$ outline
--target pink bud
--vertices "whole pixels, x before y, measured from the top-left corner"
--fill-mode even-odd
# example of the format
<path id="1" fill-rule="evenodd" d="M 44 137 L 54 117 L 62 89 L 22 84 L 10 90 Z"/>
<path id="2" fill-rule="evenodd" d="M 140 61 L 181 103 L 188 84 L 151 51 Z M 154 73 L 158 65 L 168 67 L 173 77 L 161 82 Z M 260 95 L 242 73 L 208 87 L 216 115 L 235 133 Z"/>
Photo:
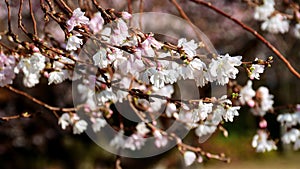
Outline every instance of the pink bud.
<path id="1" fill-rule="evenodd" d="M 255 101 L 251 99 L 251 101 L 250 99 L 247 103 L 249 107 L 254 107 L 255 105 Z"/>
<path id="2" fill-rule="evenodd" d="M 267 126 L 267 121 L 264 119 L 259 122 L 259 127 L 262 128 L 266 128 Z"/>
<path id="3" fill-rule="evenodd" d="M 43 72 L 44 77 L 49 78 L 49 73 L 45 71 L 44 74 Z"/>

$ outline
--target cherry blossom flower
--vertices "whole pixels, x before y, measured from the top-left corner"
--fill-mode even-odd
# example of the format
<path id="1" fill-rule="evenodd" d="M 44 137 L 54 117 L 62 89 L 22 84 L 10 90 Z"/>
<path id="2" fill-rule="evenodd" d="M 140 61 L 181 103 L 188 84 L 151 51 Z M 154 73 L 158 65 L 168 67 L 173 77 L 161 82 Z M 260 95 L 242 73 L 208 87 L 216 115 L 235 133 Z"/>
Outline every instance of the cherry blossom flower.
<path id="1" fill-rule="evenodd" d="M 56 84 L 62 83 L 64 80 L 68 78 L 68 72 L 67 70 L 64 70 L 60 71 L 54 71 L 49 73 L 48 84 L 49 85 L 53 83 Z"/>
<path id="2" fill-rule="evenodd" d="M 207 118 L 208 114 L 210 114 L 212 111 L 213 104 L 211 103 L 203 103 L 202 99 L 199 103 L 198 108 L 199 109 L 195 109 L 198 113 L 200 120 L 205 120 Z"/>
<path id="3" fill-rule="evenodd" d="M 277 34 L 278 33 L 283 33 L 281 34 L 288 32 L 289 28 L 289 22 L 285 17 L 280 14 L 276 14 L 276 15 L 271 17 L 271 18 L 267 20 L 262 23 L 261 28 L 262 30 L 266 30 L 271 33 Z"/>
<path id="4" fill-rule="evenodd" d="M 129 36 L 128 29 L 128 28 L 125 22 L 121 19 L 119 19 L 115 20 L 112 24 L 112 32 L 110 37 L 110 41 L 112 44 L 119 45 L 125 42 L 126 38 Z"/>
<path id="5" fill-rule="evenodd" d="M 78 34 L 71 35 L 68 39 L 66 49 L 67 50 L 71 51 L 72 50 L 78 50 L 76 49 L 81 47 L 79 46 L 83 44 L 83 40 L 78 37 L 82 36 L 81 34 L 77 33 Z"/>
<path id="6" fill-rule="evenodd" d="M 67 113 L 63 113 L 65 114 L 61 114 L 63 115 L 59 118 L 58 123 L 58 124 L 62 126 L 61 127 L 64 131 L 69 124 L 70 124 L 71 120 L 70 115 Z"/>
<path id="7" fill-rule="evenodd" d="M 158 130 L 155 130 L 153 133 L 153 134 L 155 138 L 155 144 L 157 148 L 165 147 L 167 145 L 168 141 L 168 140 L 167 136 L 163 136 Z"/>
<path id="8" fill-rule="evenodd" d="M 14 69 L 15 73 L 19 73 L 19 72 L 21 69 L 24 74 L 23 83 L 26 87 L 32 87 L 39 83 L 40 73 L 45 67 L 45 65 L 46 57 L 39 53 L 33 53 L 30 58 L 22 58 L 18 64 Z"/>
<path id="9" fill-rule="evenodd" d="M 300 38 L 300 25 L 298 22 L 295 26 L 293 31 L 296 38 Z"/>
<path id="10" fill-rule="evenodd" d="M 184 154 L 184 161 L 186 166 L 189 166 L 193 164 L 197 157 L 195 153 L 191 151 L 186 151 Z"/>
<path id="11" fill-rule="evenodd" d="M 99 32 L 103 29 L 104 21 L 104 19 L 102 17 L 100 12 L 96 12 L 98 13 L 95 13 L 92 19 L 90 20 L 89 25 L 90 28 L 93 32 L 95 34 Z"/>
<path id="12" fill-rule="evenodd" d="M 78 8 L 74 10 L 71 18 L 66 22 L 68 26 L 68 31 L 71 32 L 74 28 L 76 26 L 80 26 L 82 24 L 88 24 L 89 22 L 89 17 L 88 19 L 85 15 L 84 17 L 85 12 L 82 12 L 80 8 Z"/>
<path id="13" fill-rule="evenodd" d="M 0 55 L 0 87 L 2 87 L 8 84 L 12 84 L 13 80 L 15 77 L 14 69 L 16 64 L 15 61 L 15 57 L 12 55 L 10 55 L 8 56 L 1 52 Z"/>
<path id="14" fill-rule="evenodd" d="M 178 111 L 177 110 L 176 105 L 173 103 L 168 103 L 166 107 L 165 114 L 166 112 L 167 117 L 172 117 L 174 112 Z"/>
<path id="15" fill-rule="evenodd" d="M 111 101 L 115 102 L 117 99 L 115 94 L 112 90 L 112 88 L 106 88 L 106 89 L 101 91 L 101 92 L 96 95 L 96 99 L 97 99 L 99 105 L 103 105 L 106 103 L 104 102 Z"/>
<path id="16" fill-rule="evenodd" d="M 125 143 L 125 139 L 123 138 L 124 134 L 124 130 L 120 130 L 114 137 L 110 142 L 109 145 L 116 148 L 116 149 L 123 148 Z"/>
<path id="17" fill-rule="evenodd" d="M 151 33 L 150 35 L 148 35 L 146 39 L 135 49 L 138 51 L 136 51 L 138 58 L 141 58 L 142 55 L 144 55 L 148 57 L 154 57 L 155 55 L 154 49 L 158 50 L 159 49 L 162 47 L 162 44 L 155 39 Z"/>
<path id="18" fill-rule="evenodd" d="M 277 120 L 277 121 L 281 123 L 282 127 L 283 125 L 287 127 L 292 127 L 292 126 L 297 124 L 297 116 L 296 114 L 284 113 L 286 114 L 282 114 L 278 115 Z"/>
<path id="19" fill-rule="evenodd" d="M 105 127 L 107 123 L 105 119 L 101 118 L 93 118 L 91 119 L 92 123 L 92 128 L 94 132 L 98 132 L 102 129 L 101 128 Z"/>
<path id="20" fill-rule="evenodd" d="M 88 123 L 84 120 L 79 120 L 78 122 L 77 120 L 73 126 L 73 134 L 80 134 L 86 130 L 87 128 Z"/>
<path id="21" fill-rule="evenodd" d="M 125 11 L 123 11 L 122 14 L 122 18 L 126 20 L 130 19 L 132 16 L 131 14 Z"/>
<path id="22" fill-rule="evenodd" d="M 243 63 L 241 62 L 242 56 L 240 56 L 230 57 L 229 54 L 225 54 L 227 55 L 221 55 L 216 59 L 212 59 L 212 61 L 209 65 L 209 70 L 212 77 L 217 80 L 217 83 L 223 85 L 227 84 L 229 82 L 229 78 L 234 79 L 236 78 L 236 74 L 239 72 L 237 68 L 235 68 L 235 66 L 239 66 Z"/>
<path id="23" fill-rule="evenodd" d="M 263 21 L 268 19 L 268 18 L 275 10 L 274 6 L 275 4 L 274 0 L 264 0 L 264 1 L 263 5 L 262 5 L 255 7 L 254 17 L 256 20 Z"/>
<path id="24" fill-rule="evenodd" d="M 250 71 L 249 77 L 251 80 L 255 79 L 260 80 L 260 74 L 264 72 L 264 67 L 265 67 L 264 65 L 254 64 L 250 67 L 250 69 L 251 73 Z"/>
<path id="25" fill-rule="evenodd" d="M 183 79 L 193 79 L 196 77 L 193 75 L 197 74 L 194 72 L 198 71 L 202 71 L 201 72 L 205 69 L 206 69 L 206 67 L 205 63 L 203 63 L 200 59 L 196 58 L 194 59 L 190 62 L 190 63 L 185 66 L 185 65 L 179 67 L 178 70 L 179 68 L 179 73 Z"/>
<path id="26" fill-rule="evenodd" d="M 226 122 L 228 121 L 233 122 L 234 115 L 235 116 L 239 116 L 238 110 L 240 109 L 240 106 L 229 106 L 229 107 L 225 109 L 225 114 L 224 112 L 223 117 Z"/>
<path id="27" fill-rule="evenodd" d="M 142 147 L 143 146 L 145 145 L 146 139 L 141 135 L 137 133 L 132 134 L 129 138 L 128 137 L 125 141 L 124 148 L 127 148 L 133 151 L 138 150 L 140 150 Z"/>
<path id="28" fill-rule="evenodd" d="M 254 115 L 264 116 L 266 112 L 272 109 L 273 107 L 274 102 L 273 99 L 274 96 L 270 94 L 268 88 L 267 88 L 263 86 L 259 88 L 256 93 L 256 96 L 260 102 L 259 103 L 252 111 Z"/>
<path id="29" fill-rule="evenodd" d="M 137 133 L 141 135 L 145 135 L 151 131 L 146 127 L 146 126 L 144 122 L 139 123 L 136 127 L 137 131 Z"/>
<path id="30" fill-rule="evenodd" d="M 187 55 L 188 58 L 192 60 L 193 58 L 196 54 L 196 49 L 198 48 L 198 44 L 197 43 L 196 44 L 194 40 L 188 41 L 184 38 L 182 38 L 178 40 L 178 45 L 176 46 L 181 47 L 182 47 L 182 48 Z"/>
<path id="31" fill-rule="evenodd" d="M 250 107 L 253 107 L 255 103 L 254 102 L 253 97 L 254 97 L 256 93 L 252 88 L 252 81 L 248 80 L 247 84 L 240 90 L 239 97 L 240 95 L 239 100 L 243 105 L 247 103 Z"/>
<path id="32" fill-rule="evenodd" d="M 282 142 L 285 144 L 289 144 L 296 141 L 298 139 L 300 135 L 300 131 L 298 129 L 292 128 L 292 129 L 285 133 L 281 138 Z"/>
<path id="33" fill-rule="evenodd" d="M 209 125 L 201 124 L 196 128 L 195 132 L 198 137 L 200 137 L 210 134 L 214 133 L 217 127 L 213 125 Z"/>
<path id="34" fill-rule="evenodd" d="M 110 63 L 108 59 L 107 58 L 107 50 L 106 52 L 105 48 L 100 48 L 98 52 L 93 56 L 94 65 L 95 65 L 102 69 L 105 68 L 107 68 L 108 64 Z"/>
<path id="35" fill-rule="evenodd" d="M 265 131 L 261 130 L 259 130 L 257 134 L 253 137 L 252 143 L 252 147 L 255 148 L 256 148 L 256 152 L 262 153 L 263 152 L 274 150 L 278 149 L 277 148 L 274 141 L 272 140 L 268 140 L 268 135 Z"/>

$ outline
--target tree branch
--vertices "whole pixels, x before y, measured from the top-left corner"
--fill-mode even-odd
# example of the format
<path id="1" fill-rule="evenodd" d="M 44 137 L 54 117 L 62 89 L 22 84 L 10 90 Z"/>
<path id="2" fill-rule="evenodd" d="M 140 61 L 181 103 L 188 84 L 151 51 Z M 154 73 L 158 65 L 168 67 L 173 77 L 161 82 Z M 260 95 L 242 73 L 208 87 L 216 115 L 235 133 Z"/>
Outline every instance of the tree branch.
<path id="1" fill-rule="evenodd" d="M 217 13 L 231 20 L 238 25 L 255 36 L 258 39 L 262 42 L 280 58 L 284 63 L 293 75 L 300 79 L 300 74 L 294 68 L 290 63 L 276 47 L 275 47 L 267 40 L 260 34 L 255 30 L 238 20 L 239 19 L 234 18 L 228 14 L 214 6 L 209 2 L 206 2 L 202 0 L 190 0 L 193 2 L 207 7 L 211 9 Z"/>

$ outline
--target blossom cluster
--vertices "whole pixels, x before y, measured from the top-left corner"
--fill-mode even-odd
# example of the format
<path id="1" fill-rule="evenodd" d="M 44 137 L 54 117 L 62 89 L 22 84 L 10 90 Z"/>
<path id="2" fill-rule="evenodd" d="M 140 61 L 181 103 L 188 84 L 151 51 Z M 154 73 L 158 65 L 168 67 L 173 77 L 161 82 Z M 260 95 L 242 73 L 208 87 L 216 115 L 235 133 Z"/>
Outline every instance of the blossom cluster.
<path id="1" fill-rule="evenodd" d="M 281 124 L 284 128 L 284 132 L 282 138 L 281 136 L 281 141 L 285 144 L 289 144 L 294 143 L 293 149 L 295 150 L 299 150 L 300 148 L 300 132 L 298 127 L 300 123 L 300 105 L 297 105 L 296 108 L 295 112 L 291 113 L 286 113 L 278 115 L 277 120 L 277 121 L 281 123 Z"/>
<path id="2" fill-rule="evenodd" d="M 259 116 L 261 120 L 260 119 L 259 125 L 260 129 L 258 130 L 256 135 L 254 136 L 252 142 L 252 146 L 257 149 L 255 150 L 258 152 L 262 152 L 274 150 L 278 149 L 274 141 L 270 139 L 269 138 L 267 130 L 267 122 L 264 118 L 265 114 L 269 111 L 272 111 L 274 102 L 273 99 L 273 95 L 269 93 L 269 92 L 268 88 L 263 86 L 259 87 L 256 91 L 252 88 L 252 81 L 249 80 L 245 86 L 240 89 L 239 96 L 239 100 L 242 105 L 248 105 L 251 109 L 253 115 L 255 116 Z"/>
<path id="3" fill-rule="evenodd" d="M 295 20 L 299 21 L 299 13 L 297 8 L 293 8 L 292 4 L 289 8 L 282 12 L 277 10 L 275 7 L 276 3 L 274 0 L 263 0 L 263 3 L 256 6 L 254 12 L 254 19 L 255 19 L 262 22 L 261 27 L 262 30 L 267 31 L 271 33 L 277 34 L 279 33 L 283 34 L 288 32 L 291 26 L 290 26 L 294 19 Z M 300 25 L 297 21 L 294 26 L 293 31 L 295 37 L 300 38 Z M 291 14 L 291 11 L 293 11 L 294 15 Z"/>
<path id="4" fill-rule="evenodd" d="M 33 47 L 32 51 L 22 55 L 0 53 L 0 87 L 12 84 L 16 74 L 23 74 L 23 85 L 30 88 L 39 84 L 41 78 L 46 78 L 49 85 L 60 84 L 67 80 L 80 81 L 75 90 L 80 94 L 78 98 L 80 102 L 79 106 L 73 111 L 62 111 L 57 123 L 65 130 L 70 127 L 74 134 L 81 134 L 90 128 L 94 133 L 101 132 L 104 127 L 112 126 L 117 130 L 117 134 L 110 140 L 109 145 L 114 148 L 135 151 L 140 150 L 147 145 L 146 142 L 148 138 L 154 138 L 154 147 L 159 148 L 165 148 L 172 140 L 176 140 L 178 144 L 182 143 L 181 138 L 164 131 L 162 123 L 157 115 L 182 123 L 185 129 L 194 131 L 199 143 L 204 142 L 211 135 L 221 127 L 224 122 L 233 122 L 238 115 L 241 106 L 249 106 L 253 115 L 260 117 L 259 129 L 253 138 L 252 145 L 258 153 L 277 149 L 275 142 L 270 139 L 267 129 L 267 123 L 264 117 L 267 112 L 273 111 L 273 96 L 266 87 L 262 86 L 255 91 L 252 87 L 253 79 L 259 80 L 268 62 L 256 59 L 247 66 L 246 70 L 250 79 L 245 86 L 240 88 L 238 95 L 238 104 L 230 97 L 226 95 L 218 98 L 213 97 L 190 100 L 180 100 L 171 98 L 175 92 L 174 84 L 181 80 L 193 80 L 198 88 L 213 83 L 220 85 L 228 85 L 230 81 L 236 79 L 239 72 L 238 66 L 244 65 L 241 56 L 235 56 L 214 54 L 210 56 L 200 53 L 205 47 L 202 42 L 198 42 L 192 39 L 180 38 L 174 44 L 161 42 L 153 33 L 143 33 L 137 28 L 128 27 L 129 20 L 132 16 L 127 12 L 120 12 L 107 24 L 100 11 L 88 16 L 78 7 L 72 13 L 70 18 L 64 21 L 67 40 L 61 46 L 66 54 L 58 54 L 61 50 L 56 51 L 56 55 L 50 55 L 41 48 Z M 256 20 L 263 21 L 261 29 L 274 33 L 286 33 L 289 29 L 289 22 L 285 16 L 276 12 L 274 0 L 264 0 L 263 4 L 256 7 L 254 16 Z M 300 122 L 299 107 L 294 114 L 287 113 L 278 116 L 278 120 L 286 128 L 286 132 L 282 137 L 282 142 L 287 144 L 294 143 L 294 149 L 300 149 L 300 131 L 296 127 Z M 129 104 L 130 110 L 136 114 L 140 121 L 132 124 L 123 123 L 122 118 L 118 116 L 123 113 L 115 110 L 115 104 Z M 200 164 L 203 160 L 201 153 L 183 149 L 182 153 L 187 166 L 191 165 L 197 160 Z M 93 49 L 85 48 L 88 38 L 90 39 Z M 76 112 L 77 108 L 83 110 L 83 114 Z M 84 57 L 85 51 L 88 51 L 88 58 Z"/>

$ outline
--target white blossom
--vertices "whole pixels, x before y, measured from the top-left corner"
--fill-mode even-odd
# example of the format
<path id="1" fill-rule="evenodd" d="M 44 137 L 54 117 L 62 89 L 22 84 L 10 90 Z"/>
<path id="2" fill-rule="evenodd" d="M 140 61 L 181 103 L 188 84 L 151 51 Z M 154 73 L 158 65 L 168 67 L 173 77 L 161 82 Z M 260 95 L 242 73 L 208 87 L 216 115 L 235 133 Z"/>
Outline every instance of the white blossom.
<path id="1" fill-rule="evenodd" d="M 262 5 L 255 7 L 254 17 L 256 20 L 263 21 L 268 19 L 268 18 L 275 10 L 274 6 L 275 4 L 274 0 L 264 0 L 264 1 L 263 5 Z"/>
<path id="2" fill-rule="evenodd" d="M 104 19 L 102 17 L 100 12 L 97 12 L 97 14 L 96 12 L 91 20 L 90 19 L 89 26 L 93 32 L 93 33 L 97 34 L 96 33 L 100 32 L 103 28 L 104 23 Z"/>
<path id="3" fill-rule="evenodd" d="M 294 34 L 296 38 L 300 38 L 300 25 L 298 22 L 295 26 L 293 32 L 294 30 Z"/>
<path id="4" fill-rule="evenodd" d="M 103 105 L 106 102 L 111 101 L 115 102 L 117 99 L 116 95 L 112 92 L 112 88 L 106 88 L 106 90 L 102 90 L 101 92 L 96 95 L 96 99 L 97 99 L 99 105 Z"/>
<path id="5" fill-rule="evenodd" d="M 186 151 L 184 154 L 184 161 L 186 166 L 189 166 L 193 164 L 196 159 L 196 154 L 194 152 L 190 151 Z"/>
<path id="6" fill-rule="evenodd" d="M 212 125 L 209 125 L 201 124 L 196 128 L 195 132 L 198 137 L 200 137 L 210 134 L 214 133 L 216 129 L 216 126 Z"/>
<path id="7" fill-rule="evenodd" d="M 118 18 L 120 19 L 115 20 L 113 23 L 112 28 L 112 32 L 110 37 L 110 41 L 112 44 L 119 45 L 123 43 L 124 43 L 124 42 L 129 35 L 128 30 L 128 28 L 126 24 L 123 19 Z"/>
<path id="8" fill-rule="evenodd" d="M 285 133 L 281 138 L 282 142 L 285 144 L 289 144 L 296 141 L 298 139 L 300 135 L 300 131 L 298 129 L 292 128 L 292 129 Z"/>
<path id="9" fill-rule="evenodd" d="M 70 124 L 71 120 L 70 115 L 67 113 L 63 113 L 65 114 L 61 114 L 63 115 L 59 118 L 58 123 L 58 124 L 62 126 L 61 127 L 64 131 L 69 124 Z"/>
<path id="10" fill-rule="evenodd" d="M 105 48 L 100 48 L 98 52 L 93 56 L 93 60 L 95 65 L 102 69 L 105 68 L 107 68 L 108 64 L 110 63 L 108 59 L 107 58 L 107 50 L 106 52 Z"/>
<path id="11" fill-rule="evenodd" d="M 254 97 L 256 93 L 252 88 L 252 81 L 248 80 L 247 84 L 240 90 L 239 97 L 240 95 L 239 100 L 243 105 L 247 103 L 250 107 L 253 107 L 254 106 L 254 102 L 253 97 Z"/>
<path id="12" fill-rule="evenodd" d="M 33 53 L 30 58 L 22 58 L 15 69 L 15 73 L 19 73 L 19 72 L 21 69 L 24 74 L 23 83 L 26 87 L 32 87 L 39 83 L 40 73 L 45 67 L 45 65 L 46 57 L 39 53 Z"/>
<path id="13" fill-rule="evenodd" d="M 128 138 L 125 140 L 124 148 L 127 148 L 133 151 L 138 150 L 142 149 L 140 148 L 145 145 L 146 140 L 145 137 L 144 139 L 142 135 L 134 133 L 135 134 L 133 134 Z"/>
<path id="14" fill-rule="evenodd" d="M 238 110 L 240 109 L 240 106 L 229 106 L 229 107 L 225 109 L 225 114 L 224 112 L 223 117 L 226 122 L 228 121 L 233 122 L 234 115 L 235 116 L 239 116 Z"/>
<path id="15" fill-rule="evenodd" d="M 66 50 L 70 50 L 68 51 L 74 50 L 78 50 L 76 49 L 81 47 L 79 46 L 83 44 L 83 40 L 78 37 L 82 36 L 83 35 L 76 33 L 78 34 L 71 35 L 68 39 L 66 47 Z"/>
<path id="16" fill-rule="evenodd" d="M 198 108 L 194 110 L 197 111 L 198 117 L 199 115 L 200 120 L 205 120 L 207 118 L 208 114 L 210 114 L 212 111 L 213 104 L 211 103 L 203 103 L 203 101 L 201 100 L 198 105 Z"/>
<path id="17" fill-rule="evenodd" d="M 176 105 L 173 103 L 168 103 L 166 107 L 165 114 L 166 112 L 167 117 L 172 117 L 173 113 L 177 111 Z"/>
<path id="18" fill-rule="evenodd" d="M 86 130 L 87 128 L 88 123 L 84 120 L 79 120 L 78 122 L 77 120 L 73 126 L 73 134 L 80 134 Z"/>
<path id="19" fill-rule="evenodd" d="M 259 129 L 258 134 L 256 134 L 253 138 L 252 143 L 252 147 L 255 148 L 256 148 L 256 152 L 261 152 L 259 153 L 264 152 L 274 150 L 278 149 L 277 148 L 274 141 L 272 140 L 268 140 L 268 135 L 265 131 L 261 130 L 260 131 Z"/>
<path id="20" fill-rule="evenodd" d="M 264 67 L 265 67 L 264 65 L 254 64 L 250 67 L 250 72 L 251 70 L 249 77 L 252 81 L 254 79 L 260 80 L 260 74 L 264 72 Z"/>
<path id="21" fill-rule="evenodd" d="M 162 135 L 158 130 L 155 130 L 153 133 L 153 134 L 155 138 L 155 144 L 157 148 L 165 147 L 167 145 L 168 141 L 168 140 L 167 136 Z"/>
<path id="22" fill-rule="evenodd" d="M 277 121 L 281 123 L 281 125 L 283 125 L 287 127 L 290 127 L 297 124 L 297 120 L 296 117 L 297 119 L 296 115 L 297 116 L 296 114 L 284 113 L 286 114 L 282 114 L 278 115 L 277 120 Z"/>
<path id="23" fill-rule="evenodd" d="M 197 43 L 196 44 L 194 40 L 188 41 L 184 38 L 182 38 L 178 40 L 178 45 L 176 46 L 181 47 L 182 47 L 182 48 L 187 55 L 187 56 L 189 59 L 193 59 L 193 58 L 196 54 L 196 49 L 198 48 L 198 44 Z"/>
<path id="24" fill-rule="evenodd" d="M 145 135 L 151 131 L 146 127 L 146 126 L 144 122 L 139 123 L 136 127 L 137 131 L 137 133 L 141 135 Z"/>
<path id="25" fill-rule="evenodd" d="M 15 61 L 15 57 L 12 55 L 8 55 L 8 56 L 1 52 L 0 53 L 0 87 L 3 87 L 8 84 L 12 84 L 13 80 L 15 77 L 14 69 L 16 64 Z"/>
<path id="26" fill-rule="evenodd" d="M 109 145 L 116 148 L 116 149 L 123 148 L 123 147 L 125 143 L 125 139 L 123 138 L 124 134 L 124 130 L 120 130 L 114 137 L 110 142 Z"/>
<path id="27" fill-rule="evenodd" d="M 230 79 L 234 79 L 236 78 L 236 74 L 239 72 L 237 68 L 235 68 L 235 66 L 239 66 L 243 63 L 241 62 L 242 56 L 238 56 L 232 57 L 227 54 L 225 56 L 221 55 L 216 59 L 212 59 L 212 61 L 209 65 L 209 70 L 212 77 L 217 80 L 217 83 L 224 85 L 228 83 L 229 81 L 229 77 Z"/>
<path id="28" fill-rule="evenodd" d="M 273 98 L 274 96 L 270 94 L 268 88 L 267 88 L 263 86 L 257 90 L 256 94 L 260 101 L 259 105 L 257 105 L 253 111 L 254 115 L 264 116 L 266 112 L 272 109 L 273 107 L 273 102 L 274 104 Z"/>
<path id="29" fill-rule="evenodd" d="M 262 23 L 261 28 L 262 30 L 266 30 L 271 33 L 277 34 L 278 33 L 283 33 L 281 34 L 288 32 L 289 28 L 289 22 L 285 17 L 280 14 L 276 14 L 276 15 L 271 17 L 271 18 L 267 20 Z"/>
<path id="30" fill-rule="evenodd" d="M 68 74 L 67 70 L 63 70 L 61 71 L 54 71 L 49 73 L 48 84 L 49 85 L 53 83 L 56 84 L 62 83 L 66 78 L 67 80 Z"/>
<path id="31" fill-rule="evenodd" d="M 91 122 L 93 122 L 92 127 L 92 128 L 94 132 L 98 132 L 102 129 L 101 128 L 105 127 L 105 126 L 107 123 L 105 119 L 101 118 L 96 118 Z"/>
<path id="32" fill-rule="evenodd" d="M 90 19 L 84 16 L 85 12 L 82 12 L 80 8 L 76 8 L 73 12 L 72 17 L 66 22 L 68 26 L 68 30 L 69 32 L 73 30 L 75 26 L 78 26 L 82 24 L 88 24 L 89 20 Z"/>

